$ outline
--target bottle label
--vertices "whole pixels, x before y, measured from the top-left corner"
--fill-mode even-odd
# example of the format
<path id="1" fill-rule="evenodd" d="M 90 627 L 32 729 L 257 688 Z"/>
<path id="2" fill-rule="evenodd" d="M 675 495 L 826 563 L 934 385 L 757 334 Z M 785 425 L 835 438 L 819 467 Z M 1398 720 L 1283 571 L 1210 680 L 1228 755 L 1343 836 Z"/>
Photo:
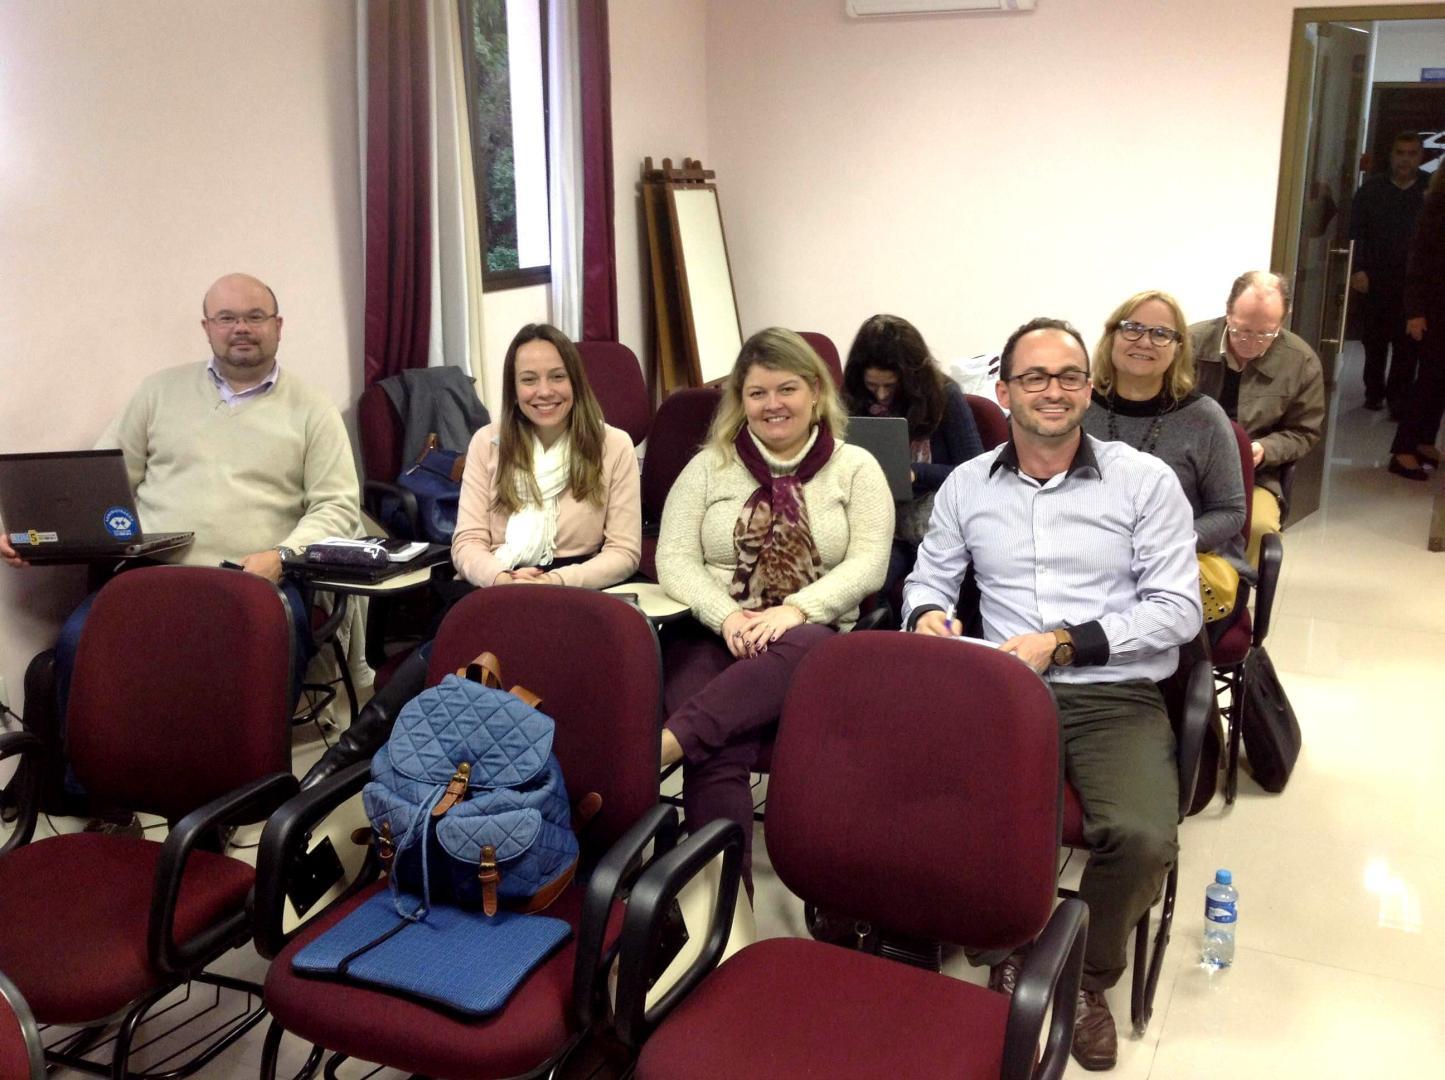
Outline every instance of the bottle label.
<path id="1" fill-rule="evenodd" d="M 1209 922 L 1224 924 L 1234 924 L 1237 920 L 1237 903 L 1233 901 L 1223 901 L 1206 898 L 1205 918 Z"/>

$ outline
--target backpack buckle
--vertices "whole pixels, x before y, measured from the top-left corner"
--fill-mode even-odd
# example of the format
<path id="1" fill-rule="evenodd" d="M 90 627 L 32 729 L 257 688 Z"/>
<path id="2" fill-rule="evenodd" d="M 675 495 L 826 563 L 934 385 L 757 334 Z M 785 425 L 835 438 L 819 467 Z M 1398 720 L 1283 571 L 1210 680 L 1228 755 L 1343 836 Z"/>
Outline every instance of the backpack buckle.
<path id="1" fill-rule="evenodd" d="M 497 865 L 495 849 L 490 845 L 483 845 L 480 854 L 478 878 L 482 886 L 483 902 L 483 909 L 486 915 L 491 916 L 496 914 L 498 907 L 497 887 L 501 876 Z"/>
<path id="2" fill-rule="evenodd" d="M 441 799 L 434 807 L 431 813 L 431 817 L 441 817 L 453 806 L 466 796 L 471 767 L 470 763 L 464 762 L 459 765 L 451 778 Z"/>

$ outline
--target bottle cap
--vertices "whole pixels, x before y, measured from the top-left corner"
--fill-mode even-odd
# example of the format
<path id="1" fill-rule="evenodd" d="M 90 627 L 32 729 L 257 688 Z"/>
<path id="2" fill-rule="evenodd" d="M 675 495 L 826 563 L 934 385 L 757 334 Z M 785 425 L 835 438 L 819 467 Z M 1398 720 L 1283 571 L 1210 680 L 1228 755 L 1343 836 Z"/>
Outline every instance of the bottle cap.
<path id="1" fill-rule="evenodd" d="M 1222 885 L 1228 885 L 1232 884 L 1232 876 L 1231 871 L 1224 869 L 1220 869 L 1216 871 L 1215 882 Z"/>

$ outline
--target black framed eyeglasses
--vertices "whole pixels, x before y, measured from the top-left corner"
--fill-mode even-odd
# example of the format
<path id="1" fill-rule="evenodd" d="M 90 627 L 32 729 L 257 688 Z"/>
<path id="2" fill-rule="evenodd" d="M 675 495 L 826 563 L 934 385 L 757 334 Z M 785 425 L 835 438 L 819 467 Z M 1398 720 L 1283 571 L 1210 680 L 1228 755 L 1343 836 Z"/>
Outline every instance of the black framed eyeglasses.
<path id="1" fill-rule="evenodd" d="M 1161 347 L 1182 341 L 1182 334 L 1173 328 L 1156 325 L 1150 325 L 1128 320 L 1120 322 L 1117 327 L 1118 332 L 1128 341 L 1138 341 L 1147 334 L 1152 344 Z"/>
<path id="2" fill-rule="evenodd" d="M 277 317 L 277 313 L 267 313 L 259 311 L 253 311 L 242 314 L 238 314 L 230 312 L 223 312 L 215 316 L 206 316 L 209 322 L 226 329 L 231 329 L 243 322 L 249 327 L 256 328 Z"/>
<path id="3" fill-rule="evenodd" d="M 1044 390 L 1052 380 L 1057 380 L 1061 388 L 1068 391 L 1076 391 L 1082 389 L 1089 381 L 1089 372 L 1076 368 L 1068 368 L 1061 372 L 1051 373 L 1040 370 L 1030 370 L 1010 377 L 1007 381 L 1016 382 L 1027 392 L 1034 393 Z"/>

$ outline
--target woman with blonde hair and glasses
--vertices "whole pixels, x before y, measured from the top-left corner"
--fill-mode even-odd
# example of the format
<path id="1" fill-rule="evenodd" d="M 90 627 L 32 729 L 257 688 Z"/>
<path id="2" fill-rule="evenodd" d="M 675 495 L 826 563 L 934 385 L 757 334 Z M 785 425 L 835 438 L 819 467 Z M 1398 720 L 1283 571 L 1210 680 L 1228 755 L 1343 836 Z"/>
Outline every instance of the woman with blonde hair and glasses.
<path id="1" fill-rule="evenodd" d="M 847 420 L 824 364 L 794 332 L 773 327 L 749 337 L 727 379 L 707 443 L 681 473 L 666 501 L 657 553 L 658 580 L 669 595 L 690 605 L 696 623 L 670 633 L 665 655 L 667 721 L 662 736 L 662 765 L 683 761 L 685 812 L 690 830 L 722 816 L 738 821 L 745 830 L 744 874 L 751 894 L 752 803 L 748 778 L 762 748 L 771 740 L 793 670 L 807 650 L 857 621 L 859 603 L 883 585 L 894 527 L 894 504 L 882 470 L 869 452 L 842 442 Z"/>
<path id="2" fill-rule="evenodd" d="M 1245 557 L 1244 525 L 1245 507 L 1242 467 L 1236 436 L 1221 406 L 1195 389 L 1194 364 L 1185 316 L 1174 296 L 1153 289 L 1130 296 L 1111 313 L 1091 359 L 1093 398 L 1082 425 L 1087 433 L 1099 439 L 1121 442 L 1162 459 L 1173 469 L 1193 510 L 1197 550 L 1202 556 L 1217 555 L 1223 562 L 1203 558 L 1202 565 L 1222 578 L 1210 581 L 1230 594 L 1237 588 L 1240 573 L 1252 579 L 1253 571 Z M 1227 625 L 1217 604 L 1212 612 L 1220 629 Z"/>
<path id="3" fill-rule="evenodd" d="M 630 437 L 605 424 L 574 345 L 563 332 L 545 323 L 523 326 L 507 350 L 502 373 L 502 404 L 499 419 L 478 431 L 469 444 L 451 556 L 460 576 L 473 585 L 548 583 L 601 589 L 627 579 L 637 569 L 641 547 L 640 473 Z"/>

